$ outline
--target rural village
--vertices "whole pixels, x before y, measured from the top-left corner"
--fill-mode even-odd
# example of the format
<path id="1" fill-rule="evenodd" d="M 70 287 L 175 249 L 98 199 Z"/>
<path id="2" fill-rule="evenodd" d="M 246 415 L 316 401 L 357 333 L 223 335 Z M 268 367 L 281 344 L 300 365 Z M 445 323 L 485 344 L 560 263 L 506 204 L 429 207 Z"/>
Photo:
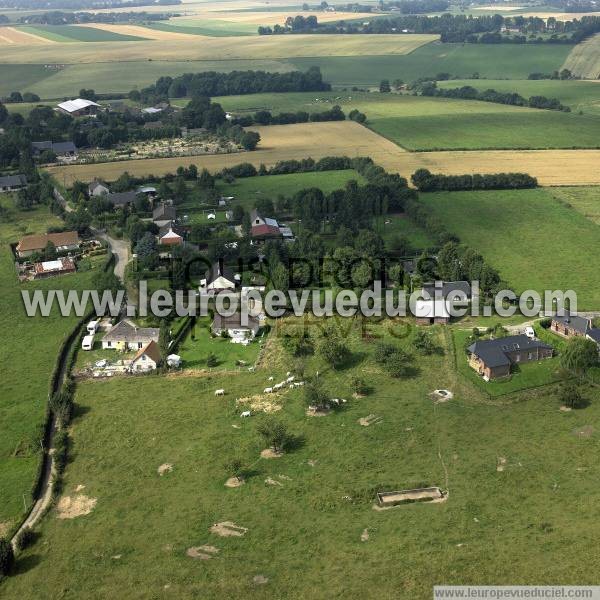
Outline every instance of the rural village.
<path id="1" fill-rule="evenodd" d="M 598 586 L 596 491 L 593 483 L 600 474 L 600 283 L 596 259 L 600 241 L 600 4 L 594 0 L 383 0 L 341 4 L 253 0 L 0 0 L 0 218 L 3 386 L 0 403 L 0 598 L 379 598 L 424 599 L 446 586 Z M 408 315 L 326 316 L 317 301 L 369 294 L 374 306 L 402 295 L 418 297 Z M 206 300 L 207 314 L 141 311 L 142 301 L 166 293 Z M 91 292 L 118 301 L 62 314 L 64 297 Z M 46 313 L 27 314 L 29 299 L 37 293 L 56 300 Z M 300 317 L 291 295 L 311 292 L 313 300 Z M 283 296 L 278 317 L 267 310 L 266 296 Z M 550 293 L 551 303 L 538 307 L 532 297 Z"/>

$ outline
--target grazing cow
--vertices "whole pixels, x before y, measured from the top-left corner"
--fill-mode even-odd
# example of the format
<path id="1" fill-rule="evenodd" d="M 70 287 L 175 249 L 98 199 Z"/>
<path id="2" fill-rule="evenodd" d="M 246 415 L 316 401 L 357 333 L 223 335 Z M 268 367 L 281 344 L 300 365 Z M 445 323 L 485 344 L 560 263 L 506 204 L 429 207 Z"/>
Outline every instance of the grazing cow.
<path id="1" fill-rule="evenodd" d="M 291 374 L 292 373 L 288 371 L 286 374 L 286 377 L 289 377 Z"/>
<path id="2" fill-rule="evenodd" d="M 282 388 L 283 387 L 283 383 L 277 383 L 279 384 L 275 384 L 273 387 L 274 390 L 278 390 Z"/>
<path id="3" fill-rule="evenodd" d="M 272 387 L 268 387 L 264 389 L 263 393 L 268 394 L 273 392 L 273 388 Z"/>
<path id="4" fill-rule="evenodd" d="M 286 381 L 288 382 L 286 383 L 290 383 L 294 381 L 295 379 L 295 377 L 293 376 L 289 376 L 291 377 L 288 377 Z"/>
<path id="5" fill-rule="evenodd" d="M 215 392 L 215 396 L 224 396 L 225 394 L 225 390 L 223 389 L 217 389 Z"/>
<path id="6" fill-rule="evenodd" d="M 255 368 L 252 366 L 250 367 L 248 367 L 248 371 L 250 372 L 254 372 Z"/>
<path id="7" fill-rule="evenodd" d="M 334 398 L 330 400 L 330 402 L 338 406 L 339 406 L 340 402 L 340 400 L 336 398 Z"/>
<path id="8" fill-rule="evenodd" d="M 294 385 L 296 387 L 300 387 L 304 385 L 304 381 L 299 381 L 301 382 L 295 382 Z"/>
<path id="9" fill-rule="evenodd" d="M 246 417 L 250 417 L 251 415 L 251 411 L 245 411 L 241 413 L 240 417 L 244 418 Z"/>
<path id="10" fill-rule="evenodd" d="M 268 379 L 268 381 L 273 381 L 274 379 L 273 375 L 272 377 L 271 375 Z"/>

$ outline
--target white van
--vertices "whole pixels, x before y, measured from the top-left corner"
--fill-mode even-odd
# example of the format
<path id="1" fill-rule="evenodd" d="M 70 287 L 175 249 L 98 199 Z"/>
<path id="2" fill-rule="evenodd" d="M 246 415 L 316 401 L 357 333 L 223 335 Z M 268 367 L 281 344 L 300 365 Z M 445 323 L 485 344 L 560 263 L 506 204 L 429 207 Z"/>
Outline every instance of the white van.
<path id="1" fill-rule="evenodd" d="M 99 321 L 95 320 L 91 320 L 87 325 L 86 329 L 88 333 L 88 334 L 93 335 L 97 332 Z"/>
<path id="2" fill-rule="evenodd" d="M 526 326 L 525 329 L 525 335 L 530 339 L 535 339 L 535 332 L 533 327 L 531 326 Z"/>
<path id="3" fill-rule="evenodd" d="M 87 351 L 88 350 L 92 350 L 94 345 L 94 335 L 87 335 L 83 337 L 82 344 L 82 349 Z"/>

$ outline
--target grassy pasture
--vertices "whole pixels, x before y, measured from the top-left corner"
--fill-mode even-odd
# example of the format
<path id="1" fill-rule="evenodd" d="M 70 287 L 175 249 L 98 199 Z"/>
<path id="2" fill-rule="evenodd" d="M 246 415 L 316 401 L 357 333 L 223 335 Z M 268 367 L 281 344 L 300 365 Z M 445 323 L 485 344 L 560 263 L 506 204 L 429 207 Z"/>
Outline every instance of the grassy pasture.
<path id="1" fill-rule="evenodd" d="M 16 212 L 8 198 L 3 198 L 1 203 L 9 208 L 8 218 L 0 224 L 0 299 L 3 309 L 0 315 L 0 327 L 4 333 L 5 342 L 0 349 L 0 360 L 2 364 L 2 393 L 0 397 L 0 421 L 2 428 L 0 439 L 0 531 L 14 524 L 23 511 L 24 499 L 29 504 L 31 487 L 37 470 L 39 457 L 37 435 L 45 413 L 50 374 L 54 366 L 56 353 L 63 338 L 77 321 L 76 317 L 62 318 L 56 311 L 48 318 L 39 317 L 29 318 L 25 313 L 21 298 L 21 290 L 50 289 L 89 289 L 93 271 L 86 272 L 22 284 L 17 281 L 12 254 L 8 244 L 17 240 L 25 233 L 45 232 L 48 227 L 61 224 L 45 207 L 28 212 Z"/>
<path id="2" fill-rule="evenodd" d="M 391 80 L 399 78 L 409 82 L 421 77 L 434 76 L 438 73 L 445 72 L 457 77 L 467 78 L 477 71 L 481 77 L 494 78 L 525 79 L 532 72 L 550 72 L 559 68 L 565 60 L 572 46 L 564 45 L 531 45 L 527 46 L 507 44 L 449 44 L 434 42 L 423 46 L 404 56 L 377 56 L 365 54 L 361 56 L 353 57 L 324 56 L 316 58 L 294 58 L 290 61 L 301 70 L 316 64 L 321 67 L 325 80 L 337 85 L 378 85 L 381 79 L 386 78 Z"/>
<path id="3" fill-rule="evenodd" d="M 551 190 L 534 190 L 442 193 L 422 194 L 422 200 L 447 226 L 448 230 L 457 234 L 461 240 L 477 250 L 499 271 L 501 276 L 516 293 L 531 289 L 543 294 L 544 290 L 575 290 L 578 298 L 578 309 L 595 309 L 600 303 L 600 286 L 598 281 L 595 257 L 600 238 L 600 227 L 575 210 L 556 201 Z"/>
<path id="4" fill-rule="evenodd" d="M 594 187 L 565 187 L 563 188 L 555 188 L 551 190 L 552 195 L 558 200 L 569 205 L 582 214 L 588 219 L 600 226 L 600 188 Z"/>
<path id="5" fill-rule="evenodd" d="M 453 88 L 468 85 L 480 90 L 493 89 L 503 92 L 516 92 L 527 98 L 537 95 L 541 95 L 551 98 L 557 98 L 564 104 L 570 107 L 574 113 L 581 111 L 586 114 L 600 115 L 600 86 L 594 82 L 574 80 L 471 80 L 460 80 L 442 81 L 438 82 L 438 88 Z"/>
<path id="6" fill-rule="evenodd" d="M 64 25 L 36 25 L 20 28 L 30 33 L 41 36 L 56 42 L 83 42 L 144 41 L 144 38 L 135 36 L 121 34 L 91 27 Z"/>
<path id="7" fill-rule="evenodd" d="M 463 149 L 503 149 L 568 148 L 572 147 L 593 148 L 600 146 L 600 115 L 582 115 L 517 107 L 476 101 L 418 97 L 406 95 L 333 91 L 329 93 L 264 94 L 222 97 L 217 99 L 226 110 L 250 112 L 263 108 L 276 112 L 304 110 L 308 112 L 318 112 L 338 103 L 347 113 L 355 107 L 367 115 L 367 125 L 377 133 L 410 150 Z"/>
<path id="8" fill-rule="evenodd" d="M 67 468 L 64 494 L 74 496 L 77 485 L 86 485 L 80 493 L 98 500 L 91 514 L 61 521 L 52 511 L 43 522 L 40 542 L 24 552 L 22 573 L 3 582 L 3 591 L 10 597 L 34 597 L 41 588 L 50 598 L 60 594 L 66 599 L 91 596 L 133 598 L 174 594 L 179 598 L 259 597 L 300 599 L 313 596 L 316 588 L 322 597 L 430 598 L 433 584 L 593 583 L 599 560 L 592 554 L 584 564 L 578 557 L 600 533 L 594 509 L 600 494 L 588 481 L 600 475 L 597 454 L 600 444 L 596 430 L 587 437 L 576 433 L 600 417 L 598 403 L 579 411 L 561 413 L 550 389 L 491 402 L 454 371 L 450 354 L 418 359 L 420 374 L 409 380 L 391 380 L 371 359 L 372 347 L 351 336 L 354 364 L 339 372 L 321 371 L 330 394 L 350 398 L 347 381 L 353 372 L 372 375 L 373 393 L 362 399 L 352 400 L 341 412 L 320 418 L 306 418 L 300 390 L 285 393 L 278 416 L 303 440 L 297 449 L 276 460 L 258 459 L 262 445 L 254 430 L 260 416 L 240 420 L 233 399 L 262 391 L 270 374 L 279 379 L 291 362 L 275 343 L 271 350 L 274 361 L 256 373 L 214 373 L 204 377 L 146 377 L 80 384 L 76 398 L 81 410 L 72 427 L 73 459 Z M 415 504 L 377 513 L 372 508 L 375 491 L 435 483 L 450 491 L 446 503 Z M 246 484 L 236 489 L 226 489 L 223 462 L 238 453 L 250 467 Z M 224 538 L 209 532 L 211 524 L 229 520 L 248 529 L 244 536 Z M 188 548 L 208 544 L 219 551 L 211 560 L 197 561 L 185 554 Z M 436 387 L 446 387 L 456 394 L 452 401 L 436 405 L 427 394 Z M 357 420 L 370 414 L 382 417 L 379 424 L 361 428 Z M 159 477 L 156 469 L 163 463 L 173 464 L 173 471 Z M 215 398 L 213 391 L 222 386 L 228 391 L 224 398 Z M 252 579 L 260 574 L 269 580 L 258 588 Z M 311 357 L 309 371 L 323 366 Z M 264 484 L 269 477 L 281 485 Z M 360 541 L 365 528 L 369 539 Z"/>
<path id="9" fill-rule="evenodd" d="M 55 76 L 58 72 L 47 69 L 43 64 L 19 65 L 21 64 L 0 64 L 0 96 L 8 95 L 13 91 L 24 91 L 28 88 L 41 84 L 44 80 Z"/>

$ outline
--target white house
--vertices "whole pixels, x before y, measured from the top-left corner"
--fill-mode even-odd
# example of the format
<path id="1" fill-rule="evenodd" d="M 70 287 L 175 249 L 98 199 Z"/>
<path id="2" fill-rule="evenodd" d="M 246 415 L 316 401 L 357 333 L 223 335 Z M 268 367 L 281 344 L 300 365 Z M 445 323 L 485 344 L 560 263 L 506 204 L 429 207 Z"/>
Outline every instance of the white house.
<path id="1" fill-rule="evenodd" d="M 215 335 L 222 335 L 226 333 L 233 343 L 247 343 L 255 337 L 260 328 L 259 320 L 254 317 L 248 316 L 248 322 L 245 326 L 241 322 L 241 312 L 228 317 L 224 317 L 216 313 L 211 327 L 212 331 Z"/>
<path id="2" fill-rule="evenodd" d="M 153 341 L 158 344 L 159 338 L 159 328 L 142 328 L 138 327 L 132 322 L 128 320 L 122 320 L 114 326 L 111 329 L 102 340 L 102 349 L 130 350 L 140 350 Z"/>
<path id="3" fill-rule="evenodd" d="M 218 262 L 214 263 L 212 267 L 205 273 L 205 278 L 201 280 L 201 290 L 206 292 L 211 291 L 217 292 L 225 290 L 235 290 L 240 279 L 240 276 L 227 267 L 224 266 L 222 258 Z"/>
<path id="4" fill-rule="evenodd" d="M 91 197 L 99 197 L 104 195 L 108 195 L 110 191 L 109 187 L 103 182 L 99 180 L 95 180 L 89 184 L 88 189 L 88 195 Z"/>
<path id="5" fill-rule="evenodd" d="M 58 110 L 66 114 L 73 116 L 95 115 L 101 106 L 95 102 L 85 99 L 77 98 L 77 99 L 65 101 L 57 105 Z"/>
<path id="6" fill-rule="evenodd" d="M 156 369 L 161 359 L 159 346 L 156 342 L 152 341 L 141 349 L 140 349 L 132 360 L 130 366 L 130 370 L 133 372 L 147 372 Z"/>

